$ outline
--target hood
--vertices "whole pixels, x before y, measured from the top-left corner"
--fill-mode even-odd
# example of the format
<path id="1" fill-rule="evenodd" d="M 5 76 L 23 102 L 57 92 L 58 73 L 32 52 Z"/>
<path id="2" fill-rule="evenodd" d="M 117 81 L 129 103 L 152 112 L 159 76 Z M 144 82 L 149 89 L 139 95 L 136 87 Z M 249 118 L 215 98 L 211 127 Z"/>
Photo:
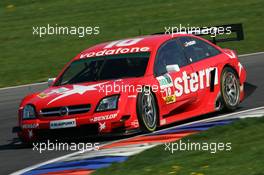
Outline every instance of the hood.
<path id="1" fill-rule="evenodd" d="M 114 80 L 104 81 L 92 82 L 86 83 L 51 87 L 41 92 L 36 94 L 29 99 L 26 99 L 23 103 L 24 105 L 28 104 L 32 104 L 39 110 L 43 108 L 48 108 L 65 106 L 69 106 L 87 104 L 96 105 L 102 98 L 116 94 L 135 94 L 135 92 L 122 91 L 122 87 L 130 85 L 134 85 L 134 87 L 140 84 L 142 78 L 129 78 L 125 79 Z"/>

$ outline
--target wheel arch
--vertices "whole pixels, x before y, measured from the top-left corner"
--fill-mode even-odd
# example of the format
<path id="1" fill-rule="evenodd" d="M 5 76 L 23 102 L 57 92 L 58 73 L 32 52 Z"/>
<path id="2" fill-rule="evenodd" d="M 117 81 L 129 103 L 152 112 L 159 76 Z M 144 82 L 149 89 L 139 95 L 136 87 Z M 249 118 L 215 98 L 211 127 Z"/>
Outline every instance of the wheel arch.
<path id="1" fill-rule="evenodd" d="M 235 67 L 228 63 L 224 65 L 221 72 L 226 68 L 228 67 L 232 69 L 235 73 L 239 80 L 239 78 L 240 78 L 237 70 Z M 241 81 L 239 81 L 239 82 L 240 82 Z"/>

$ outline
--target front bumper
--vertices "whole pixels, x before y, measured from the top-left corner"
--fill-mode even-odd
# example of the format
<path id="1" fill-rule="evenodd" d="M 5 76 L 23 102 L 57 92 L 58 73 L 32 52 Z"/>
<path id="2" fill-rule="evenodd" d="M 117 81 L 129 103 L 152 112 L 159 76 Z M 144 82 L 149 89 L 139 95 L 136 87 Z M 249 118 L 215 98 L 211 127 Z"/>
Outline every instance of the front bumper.
<path id="1" fill-rule="evenodd" d="M 44 120 L 43 118 L 31 120 L 22 120 L 19 127 L 13 127 L 13 132 L 16 132 L 21 139 L 26 142 L 31 142 L 36 140 L 49 139 L 73 139 L 83 137 L 99 136 L 110 135 L 108 134 L 115 135 L 127 135 L 131 131 L 138 129 L 138 125 L 135 125 L 135 119 L 129 115 L 120 115 L 116 113 L 111 113 L 107 112 L 109 113 L 102 116 L 107 116 L 112 115 L 112 117 L 103 117 L 98 115 L 96 116 L 66 117 L 54 117 L 50 118 L 46 117 Z"/>

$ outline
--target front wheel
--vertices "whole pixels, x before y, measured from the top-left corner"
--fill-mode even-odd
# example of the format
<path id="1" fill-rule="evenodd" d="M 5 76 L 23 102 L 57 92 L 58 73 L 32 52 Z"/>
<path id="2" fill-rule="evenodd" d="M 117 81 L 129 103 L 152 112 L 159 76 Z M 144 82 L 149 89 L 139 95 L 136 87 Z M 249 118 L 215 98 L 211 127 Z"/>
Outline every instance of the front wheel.
<path id="1" fill-rule="evenodd" d="M 138 118 L 141 130 L 144 132 L 152 132 L 156 130 L 158 121 L 158 115 L 157 104 L 154 95 L 148 88 L 141 93 L 139 93 L 137 100 L 137 110 Z"/>
<path id="2" fill-rule="evenodd" d="M 236 109 L 240 102 L 240 85 L 238 77 L 236 73 L 232 68 L 228 67 L 227 67 L 223 69 L 221 76 L 221 97 L 222 101 L 223 109 L 229 111 L 233 111 Z"/>

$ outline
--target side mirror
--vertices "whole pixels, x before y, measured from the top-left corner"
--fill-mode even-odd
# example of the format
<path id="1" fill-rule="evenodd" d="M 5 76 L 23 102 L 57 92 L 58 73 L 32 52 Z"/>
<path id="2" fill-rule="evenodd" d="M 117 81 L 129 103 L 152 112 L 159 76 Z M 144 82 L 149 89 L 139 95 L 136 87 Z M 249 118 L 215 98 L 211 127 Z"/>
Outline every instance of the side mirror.
<path id="1" fill-rule="evenodd" d="M 179 72 L 180 70 L 179 65 L 177 64 L 173 64 L 175 65 L 168 65 L 167 64 L 166 69 L 168 73 L 171 72 Z"/>
<path id="2" fill-rule="evenodd" d="M 52 86 L 52 85 L 56 79 L 57 78 L 49 78 L 48 81 L 48 87 Z"/>

